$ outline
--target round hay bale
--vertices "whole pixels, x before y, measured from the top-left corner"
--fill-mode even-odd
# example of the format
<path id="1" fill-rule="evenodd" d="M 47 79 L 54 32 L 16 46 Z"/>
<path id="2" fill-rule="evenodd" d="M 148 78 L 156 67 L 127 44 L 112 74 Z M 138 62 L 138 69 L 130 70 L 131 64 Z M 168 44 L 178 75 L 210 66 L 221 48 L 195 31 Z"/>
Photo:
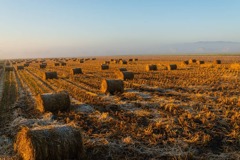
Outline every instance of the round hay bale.
<path id="1" fill-rule="evenodd" d="M 61 61 L 61 66 L 66 66 L 67 64 L 68 63 L 62 62 Z"/>
<path id="2" fill-rule="evenodd" d="M 41 64 L 39 65 L 41 69 L 42 69 L 46 68 L 47 64 Z"/>
<path id="3" fill-rule="evenodd" d="M 132 62 L 133 62 L 133 59 L 132 58 L 127 61 Z"/>
<path id="4" fill-rule="evenodd" d="M 118 64 L 119 64 L 119 60 L 117 59 L 113 61 L 113 63 Z"/>
<path id="5" fill-rule="evenodd" d="M 190 59 L 189 62 L 189 64 L 196 63 L 196 59 Z"/>
<path id="6" fill-rule="evenodd" d="M 123 80 L 133 80 L 134 76 L 134 73 L 133 72 L 125 71 L 119 71 L 121 72 L 116 72 L 117 78 Z"/>
<path id="7" fill-rule="evenodd" d="M 9 72 L 7 71 L 13 71 L 14 69 L 14 67 L 10 66 L 5 66 L 5 71 Z"/>
<path id="8" fill-rule="evenodd" d="M 54 66 L 60 66 L 60 64 L 58 63 L 54 63 Z"/>
<path id="9" fill-rule="evenodd" d="M 215 64 L 221 64 L 221 60 L 216 60 L 212 62 Z"/>
<path id="10" fill-rule="evenodd" d="M 102 64 L 101 67 L 102 70 L 108 70 L 109 69 L 109 65 L 105 64 Z"/>
<path id="11" fill-rule="evenodd" d="M 200 65 L 200 64 L 204 64 L 205 62 L 200 60 L 199 59 L 196 63 Z"/>
<path id="12" fill-rule="evenodd" d="M 37 101 L 38 103 L 37 108 L 40 112 L 44 112 L 49 111 L 55 113 L 59 111 L 68 111 L 70 108 L 70 97 L 68 92 L 66 91 L 59 91 L 61 92 L 51 93 L 46 93 L 39 95 L 38 94 Z"/>
<path id="13" fill-rule="evenodd" d="M 57 72 L 45 72 L 44 77 L 43 77 L 45 80 L 50 79 L 57 79 L 58 77 Z"/>
<path id="14" fill-rule="evenodd" d="M 168 65 L 167 69 L 168 67 L 168 70 L 176 70 L 177 69 L 177 65 L 175 64 L 172 64 Z"/>
<path id="15" fill-rule="evenodd" d="M 153 65 L 147 65 L 146 67 L 146 71 L 156 71 L 157 69 L 157 65 L 151 64 Z"/>
<path id="16" fill-rule="evenodd" d="M 80 63 L 84 63 L 84 60 L 82 59 L 80 59 Z"/>
<path id="17" fill-rule="evenodd" d="M 110 64 L 110 61 L 105 61 L 104 64 Z"/>
<path id="18" fill-rule="evenodd" d="M 189 61 L 183 61 L 182 64 L 184 65 L 188 65 L 189 63 Z"/>
<path id="19" fill-rule="evenodd" d="M 96 60 L 96 58 L 92 58 L 92 60 Z"/>
<path id="20" fill-rule="evenodd" d="M 120 60 L 120 64 L 127 64 L 127 61 L 125 60 Z"/>
<path id="21" fill-rule="evenodd" d="M 20 156 L 24 160 L 36 160 L 53 159 L 57 160 L 68 159 L 85 159 L 86 157 L 84 151 L 81 132 L 80 129 L 71 125 L 50 125 L 46 126 L 40 126 L 32 128 L 24 127 L 17 133 L 16 139 L 14 145 L 14 149 Z"/>
<path id="22" fill-rule="evenodd" d="M 24 66 L 25 67 L 29 67 L 29 63 L 25 63 Z"/>
<path id="23" fill-rule="evenodd" d="M 23 70 L 24 68 L 24 66 L 17 66 L 17 70 Z"/>
<path id="24" fill-rule="evenodd" d="M 82 74 L 82 69 L 80 68 L 73 68 L 71 71 L 71 72 L 73 75 L 78 74 Z"/>
<path id="25" fill-rule="evenodd" d="M 124 91 L 124 84 L 122 80 L 109 80 L 106 79 L 102 81 L 101 87 L 101 91 L 104 93 L 108 93 L 112 94 L 119 93 L 123 93 Z"/>
<path id="26" fill-rule="evenodd" d="M 127 69 L 125 68 L 119 68 L 119 71 L 127 71 Z"/>

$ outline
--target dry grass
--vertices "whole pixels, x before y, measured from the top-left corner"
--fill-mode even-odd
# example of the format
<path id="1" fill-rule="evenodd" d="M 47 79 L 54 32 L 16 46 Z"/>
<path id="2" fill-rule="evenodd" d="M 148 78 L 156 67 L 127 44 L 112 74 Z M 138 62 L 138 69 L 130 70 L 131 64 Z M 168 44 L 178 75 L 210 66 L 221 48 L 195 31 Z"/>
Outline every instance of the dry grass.
<path id="1" fill-rule="evenodd" d="M 239 57 L 203 56 L 196 57 L 186 56 L 178 56 L 144 57 L 138 57 L 139 61 L 125 64 L 111 63 L 109 69 L 101 71 L 100 66 L 106 61 L 110 61 L 110 58 L 117 59 L 133 59 L 136 57 L 103 57 L 96 60 L 84 60 L 84 63 L 80 63 L 71 59 L 67 60 L 67 66 L 54 66 L 55 60 L 47 59 L 44 61 L 49 64 L 46 69 L 39 69 L 39 63 L 33 62 L 25 69 L 19 73 L 19 80 L 23 82 L 26 86 L 26 91 L 35 98 L 38 93 L 54 92 L 60 89 L 67 90 L 71 98 L 71 106 L 70 111 L 56 112 L 53 114 L 48 113 L 41 118 L 40 113 L 36 112 L 33 108 L 23 107 L 16 107 L 8 113 L 14 113 L 15 121 L 9 120 L 7 127 L 0 131 L 5 136 L 1 136 L 5 143 L 1 142 L 6 150 L 10 150 L 14 141 L 14 136 L 22 126 L 26 126 L 30 129 L 37 127 L 43 127 L 47 125 L 56 125 L 74 122 L 82 131 L 83 143 L 88 159 L 239 159 L 240 151 L 240 134 L 239 81 L 240 74 L 238 69 L 232 68 L 232 64 Z M 101 92 L 101 83 L 103 79 L 117 79 L 115 72 L 123 67 L 134 73 L 134 79 L 130 80 L 124 81 L 124 93 L 108 94 L 106 95 Z M 43 80 L 42 76 L 47 71 L 57 71 L 59 79 Z M 193 63 L 186 65 L 182 65 L 182 62 L 190 59 L 202 60 L 206 62 L 200 65 Z M 69 72 L 73 68 L 81 68 L 85 74 L 73 75 Z M 157 70 L 146 73 L 146 66 L 150 64 L 157 64 Z M 166 67 L 170 64 L 177 64 L 177 71 L 168 71 Z M 216 59 L 220 59 L 223 64 L 215 64 L 211 63 Z M 13 152 L 7 152 L 4 156 L 14 156 Z M 114 89 L 114 85 L 108 89 Z M 29 102 L 21 102 L 27 105 Z M 62 58 L 61 61 L 66 62 Z"/>

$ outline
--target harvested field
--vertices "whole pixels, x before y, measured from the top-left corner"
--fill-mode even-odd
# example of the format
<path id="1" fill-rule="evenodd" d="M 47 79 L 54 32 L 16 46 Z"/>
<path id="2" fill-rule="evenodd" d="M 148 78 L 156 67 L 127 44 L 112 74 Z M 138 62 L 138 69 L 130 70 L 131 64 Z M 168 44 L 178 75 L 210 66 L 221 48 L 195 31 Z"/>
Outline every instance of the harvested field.
<path id="1" fill-rule="evenodd" d="M 56 147 L 50 156 L 71 158 L 72 159 L 82 157 L 92 160 L 99 159 L 150 159 L 240 159 L 240 109 L 239 105 L 240 95 L 240 74 L 239 70 L 240 56 L 140 56 L 136 57 L 125 56 L 119 57 L 109 57 L 85 58 L 83 63 L 78 59 L 71 58 L 65 59 L 33 59 L 29 66 L 22 69 L 14 69 L 10 71 L 5 71 L 5 63 L 1 62 L 4 67 L 0 68 L 0 158 L 21 159 L 26 151 L 29 157 L 34 157 L 43 151 L 41 146 Z M 31 145 L 21 149 L 21 145 L 29 144 L 34 143 L 38 152 L 29 152 L 28 148 L 32 150 Z M 50 145 L 44 136 L 44 132 L 55 140 Z M 27 60 L 12 65 L 12 69 L 24 65 Z M 129 63 L 111 63 L 115 60 L 126 59 Z M 75 126 L 79 132 L 74 132 L 66 126 Z M 58 62 L 67 62 L 67 65 L 54 65 Z M 61 128 L 67 130 L 70 134 L 62 134 Z M 47 63 L 45 67 L 39 67 L 42 62 Z M 216 59 L 221 60 L 219 64 L 214 63 Z M 37 134 L 43 138 L 38 141 Z M 41 102 L 41 108 L 39 112 L 39 102 Z M 205 62 L 199 65 L 200 60 Z M 106 65 L 105 61 L 112 62 Z M 55 73 L 49 75 L 44 73 Z M 43 158 L 48 156 L 42 154 Z M 7 61 L 12 64 L 12 60 Z M 107 66 L 104 70 L 102 66 Z M 50 154 L 49 150 L 45 152 Z"/>

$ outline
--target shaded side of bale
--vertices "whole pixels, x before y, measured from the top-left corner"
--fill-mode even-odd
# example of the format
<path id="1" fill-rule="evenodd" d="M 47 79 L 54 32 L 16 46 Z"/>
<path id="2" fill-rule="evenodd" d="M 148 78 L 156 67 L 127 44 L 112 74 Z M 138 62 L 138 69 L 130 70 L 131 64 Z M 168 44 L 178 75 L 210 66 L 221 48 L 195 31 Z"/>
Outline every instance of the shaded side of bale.
<path id="1" fill-rule="evenodd" d="M 117 78 L 123 80 L 132 80 L 134 77 L 134 73 L 133 72 L 125 71 L 119 71 L 121 72 L 116 72 Z"/>
<path id="2" fill-rule="evenodd" d="M 25 63 L 24 66 L 24 67 L 28 67 L 29 65 L 29 63 Z"/>
<path id="3" fill-rule="evenodd" d="M 198 59 L 197 64 L 204 64 L 206 62 L 199 60 Z"/>
<path id="4" fill-rule="evenodd" d="M 60 64 L 58 63 L 54 63 L 54 66 L 60 66 Z"/>
<path id="5" fill-rule="evenodd" d="M 101 86 L 101 91 L 104 93 L 108 93 L 112 94 L 119 93 L 123 93 L 124 91 L 124 84 L 122 80 L 109 80 L 105 79 L 107 80 L 103 80 Z"/>
<path id="6" fill-rule="evenodd" d="M 24 66 L 17 66 L 17 70 L 23 70 L 24 68 Z"/>
<path id="7" fill-rule="evenodd" d="M 127 61 L 131 62 L 133 61 L 133 60 L 132 58 Z"/>
<path id="8" fill-rule="evenodd" d="M 57 72 L 45 72 L 44 77 L 43 77 L 45 80 L 50 79 L 57 79 L 58 77 Z"/>
<path id="9" fill-rule="evenodd" d="M 147 65 L 146 67 L 146 71 L 156 71 L 157 69 L 157 65 Z"/>
<path id="10" fill-rule="evenodd" d="M 189 62 L 189 64 L 196 63 L 196 59 L 191 59 L 187 62 Z"/>
<path id="11" fill-rule="evenodd" d="M 10 66 L 5 66 L 5 71 L 13 71 L 14 69 L 14 67 Z"/>
<path id="12" fill-rule="evenodd" d="M 83 63 L 84 63 L 84 60 L 81 60 L 78 62 Z"/>
<path id="13" fill-rule="evenodd" d="M 70 107 L 70 97 L 68 93 L 69 92 L 63 91 L 59 92 L 53 93 L 43 93 L 45 94 L 38 95 L 37 100 L 38 103 L 37 108 L 40 112 L 44 112 L 49 111 L 55 113 L 59 111 L 68 111 Z"/>
<path id="14" fill-rule="evenodd" d="M 188 65 L 189 63 L 189 61 L 183 61 L 182 64 L 184 65 Z"/>
<path id="15" fill-rule="evenodd" d="M 172 64 L 168 65 L 167 69 L 168 67 L 168 70 L 176 70 L 177 69 L 177 65 L 175 64 Z"/>
<path id="16" fill-rule="evenodd" d="M 221 60 L 216 60 L 212 62 L 215 64 L 221 64 Z"/>
<path id="17" fill-rule="evenodd" d="M 105 61 L 104 64 L 110 64 L 110 61 Z"/>
<path id="18" fill-rule="evenodd" d="M 73 68 L 71 71 L 71 72 L 73 75 L 78 74 L 82 74 L 82 69 L 80 68 Z"/>
<path id="19" fill-rule="evenodd" d="M 102 70 L 106 70 L 109 69 L 109 65 L 105 64 L 102 64 L 101 67 Z"/>
<path id="20" fill-rule="evenodd" d="M 41 64 L 39 65 L 41 69 L 42 69 L 46 68 L 47 64 Z"/>
<path id="21" fill-rule="evenodd" d="M 67 64 L 68 63 L 62 62 L 61 61 L 61 66 L 66 66 Z"/>
<path id="22" fill-rule="evenodd" d="M 113 62 L 116 64 L 120 63 L 119 62 L 119 60 L 114 60 Z"/>
<path id="23" fill-rule="evenodd" d="M 92 60 L 96 60 L 96 58 L 92 58 Z"/>
<path id="24" fill-rule="evenodd" d="M 57 160 L 68 159 L 78 159 L 78 160 L 86 158 L 84 151 L 81 132 L 79 128 L 69 125 L 51 125 L 47 126 L 43 126 L 35 127 L 30 129 L 24 126 L 17 134 L 16 139 L 14 145 L 14 149 L 20 156 L 24 160 L 34 160 L 53 159 Z"/>
<path id="25" fill-rule="evenodd" d="M 120 60 L 120 64 L 127 64 L 127 61 L 125 60 Z"/>
<path id="26" fill-rule="evenodd" d="M 134 61 L 138 61 L 138 58 L 135 58 Z"/>
<path id="27" fill-rule="evenodd" d="M 119 71 L 127 71 L 127 69 L 125 68 L 119 68 Z"/>

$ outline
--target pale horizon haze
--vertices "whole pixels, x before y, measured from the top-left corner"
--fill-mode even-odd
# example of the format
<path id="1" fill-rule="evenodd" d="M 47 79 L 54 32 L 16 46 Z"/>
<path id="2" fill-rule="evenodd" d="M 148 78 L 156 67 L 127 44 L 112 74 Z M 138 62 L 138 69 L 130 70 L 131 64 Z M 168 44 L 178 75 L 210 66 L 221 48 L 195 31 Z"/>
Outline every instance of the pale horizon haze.
<path id="1" fill-rule="evenodd" d="M 70 57 L 93 56 L 143 54 L 213 53 L 240 53 L 240 1 L 238 0 L 0 0 L 0 59 L 7 58 L 24 58 L 47 57 Z"/>

